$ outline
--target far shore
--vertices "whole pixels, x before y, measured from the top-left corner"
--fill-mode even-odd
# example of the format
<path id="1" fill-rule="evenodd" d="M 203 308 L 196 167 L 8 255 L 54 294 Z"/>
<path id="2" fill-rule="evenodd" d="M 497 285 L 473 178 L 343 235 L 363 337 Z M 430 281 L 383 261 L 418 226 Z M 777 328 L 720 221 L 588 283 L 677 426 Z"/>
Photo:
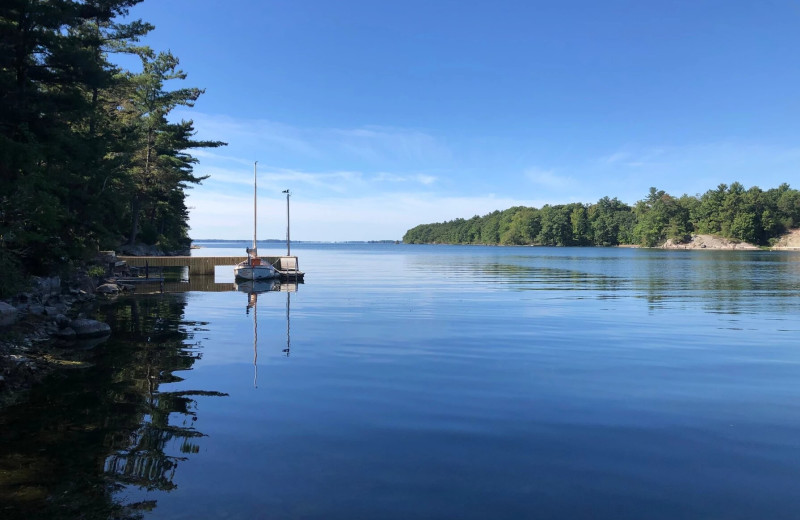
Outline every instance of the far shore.
<path id="1" fill-rule="evenodd" d="M 750 243 L 708 234 L 700 234 L 692 235 L 688 241 L 677 241 L 670 239 L 660 245 L 648 248 L 637 244 L 620 244 L 607 247 L 678 250 L 729 250 L 752 251 L 800 251 L 800 229 L 793 229 L 783 235 L 771 246 L 758 246 Z M 456 245 L 479 246 L 510 247 L 582 247 L 580 246 L 546 246 L 535 244 L 454 244 L 434 242 L 426 245 Z M 603 246 L 586 246 L 590 247 L 605 247 Z"/>

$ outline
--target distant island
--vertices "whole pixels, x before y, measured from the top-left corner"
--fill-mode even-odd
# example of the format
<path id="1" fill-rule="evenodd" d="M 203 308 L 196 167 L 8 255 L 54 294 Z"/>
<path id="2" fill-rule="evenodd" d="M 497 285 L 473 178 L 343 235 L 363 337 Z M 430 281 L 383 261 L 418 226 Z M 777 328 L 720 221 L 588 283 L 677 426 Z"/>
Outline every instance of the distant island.
<path id="1" fill-rule="evenodd" d="M 471 218 L 419 225 L 407 231 L 402 242 L 412 244 L 438 244 L 534 245 L 551 246 L 604 246 L 635 245 L 649 247 L 667 245 L 674 248 L 692 242 L 693 235 L 711 235 L 721 237 L 734 244 L 741 242 L 764 246 L 777 245 L 781 236 L 800 225 L 800 191 L 793 189 L 787 184 L 765 191 L 755 186 L 747 189 L 737 181 L 729 185 L 723 184 L 700 195 L 675 197 L 652 186 L 647 197 L 630 206 L 615 198 L 603 197 L 595 204 L 575 203 L 560 205 L 546 205 L 541 208 L 518 206 Z"/>

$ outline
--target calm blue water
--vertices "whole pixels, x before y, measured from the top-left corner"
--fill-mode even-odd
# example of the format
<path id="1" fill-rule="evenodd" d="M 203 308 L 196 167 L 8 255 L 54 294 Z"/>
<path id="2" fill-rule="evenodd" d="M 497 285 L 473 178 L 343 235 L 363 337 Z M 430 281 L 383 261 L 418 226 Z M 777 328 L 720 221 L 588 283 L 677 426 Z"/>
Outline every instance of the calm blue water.
<path id="1" fill-rule="evenodd" d="M 86 474 L 103 503 L 139 504 L 134 512 L 146 518 L 302 518 L 306 519 L 429 518 L 715 519 L 798 518 L 800 507 L 800 255 L 791 253 L 439 246 L 298 244 L 291 247 L 307 277 L 295 292 L 266 292 L 251 300 L 244 292 L 193 292 L 125 298 L 101 308 L 100 315 L 115 327 L 115 337 L 90 353 L 92 367 L 74 371 L 34 397 L 26 415 L 18 410 L 0 426 L 23 431 L 8 444 L 39 464 L 31 436 L 51 454 L 45 463 Z M 45 494 L 88 492 L 78 484 L 65 485 L 61 472 L 29 485 Z M 194 255 L 241 255 L 246 243 L 204 244 Z M 88 443 L 93 447 L 73 460 L 57 454 Z M 42 408 L 65 410 L 63 418 L 41 419 Z M 216 282 L 233 282 L 231 270 L 218 267 Z M 282 254 L 279 244 L 261 245 L 261 255 Z"/>

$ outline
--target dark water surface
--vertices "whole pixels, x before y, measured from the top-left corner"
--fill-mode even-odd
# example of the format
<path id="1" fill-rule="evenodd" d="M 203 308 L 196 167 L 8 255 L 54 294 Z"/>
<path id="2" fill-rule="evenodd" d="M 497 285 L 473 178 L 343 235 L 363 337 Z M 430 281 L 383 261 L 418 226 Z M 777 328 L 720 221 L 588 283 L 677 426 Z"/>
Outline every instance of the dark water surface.
<path id="1" fill-rule="evenodd" d="M 295 292 L 266 292 L 251 301 L 245 292 L 188 292 L 121 298 L 101 308 L 99 316 L 113 325 L 114 337 L 84 355 L 92 366 L 68 370 L 35 392 L 28 403 L 0 415 L 0 518 L 102 518 L 109 514 L 150 518 L 302 518 L 306 519 L 409 518 L 735 519 L 800 517 L 800 255 L 792 253 L 379 245 L 305 245 L 293 246 L 307 279 Z M 245 243 L 215 243 L 195 254 L 240 255 Z M 231 269 L 219 267 L 216 282 L 233 282 Z M 262 254 L 280 254 L 271 247 L 261 247 Z"/>

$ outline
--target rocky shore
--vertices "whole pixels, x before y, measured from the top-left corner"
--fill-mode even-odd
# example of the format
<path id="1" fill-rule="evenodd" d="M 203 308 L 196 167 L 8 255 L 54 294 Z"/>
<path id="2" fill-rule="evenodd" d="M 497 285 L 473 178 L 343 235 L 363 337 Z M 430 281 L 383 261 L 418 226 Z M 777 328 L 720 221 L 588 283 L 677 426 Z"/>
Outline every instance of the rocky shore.
<path id="1" fill-rule="evenodd" d="M 780 237 L 773 246 L 772 249 L 777 250 L 800 250 L 800 229 L 794 229 Z"/>
<path id="2" fill-rule="evenodd" d="M 757 250 L 761 248 L 749 243 L 737 241 L 713 235 L 701 234 L 697 235 L 692 235 L 688 241 L 679 242 L 672 239 L 668 240 L 660 247 L 663 249 L 703 249 L 726 250 Z"/>
<path id="3" fill-rule="evenodd" d="M 88 348 L 105 340 L 111 332 L 109 325 L 86 317 L 94 310 L 96 282 L 84 274 L 68 284 L 62 284 L 60 277 L 40 278 L 34 277 L 28 290 L 6 301 L 0 301 L 0 383 L 0 408 L 19 398 L 20 393 L 60 366 L 77 366 L 71 354 L 74 350 Z"/>
<path id="4" fill-rule="evenodd" d="M 0 302 L 0 408 L 18 400 L 24 391 L 58 368 L 83 366 L 80 353 L 97 346 L 107 339 L 111 332 L 108 324 L 89 318 L 96 309 L 98 298 L 108 298 L 133 288 L 117 282 L 113 268 L 126 268 L 119 265 L 113 252 L 105 252 L 98 257 L 93 276 L 86 272 L 75 273 L 69 280 L 62 280 L 59 276 L 47 277 L 32 277 L 28 289 L 10 298 Z"/>

